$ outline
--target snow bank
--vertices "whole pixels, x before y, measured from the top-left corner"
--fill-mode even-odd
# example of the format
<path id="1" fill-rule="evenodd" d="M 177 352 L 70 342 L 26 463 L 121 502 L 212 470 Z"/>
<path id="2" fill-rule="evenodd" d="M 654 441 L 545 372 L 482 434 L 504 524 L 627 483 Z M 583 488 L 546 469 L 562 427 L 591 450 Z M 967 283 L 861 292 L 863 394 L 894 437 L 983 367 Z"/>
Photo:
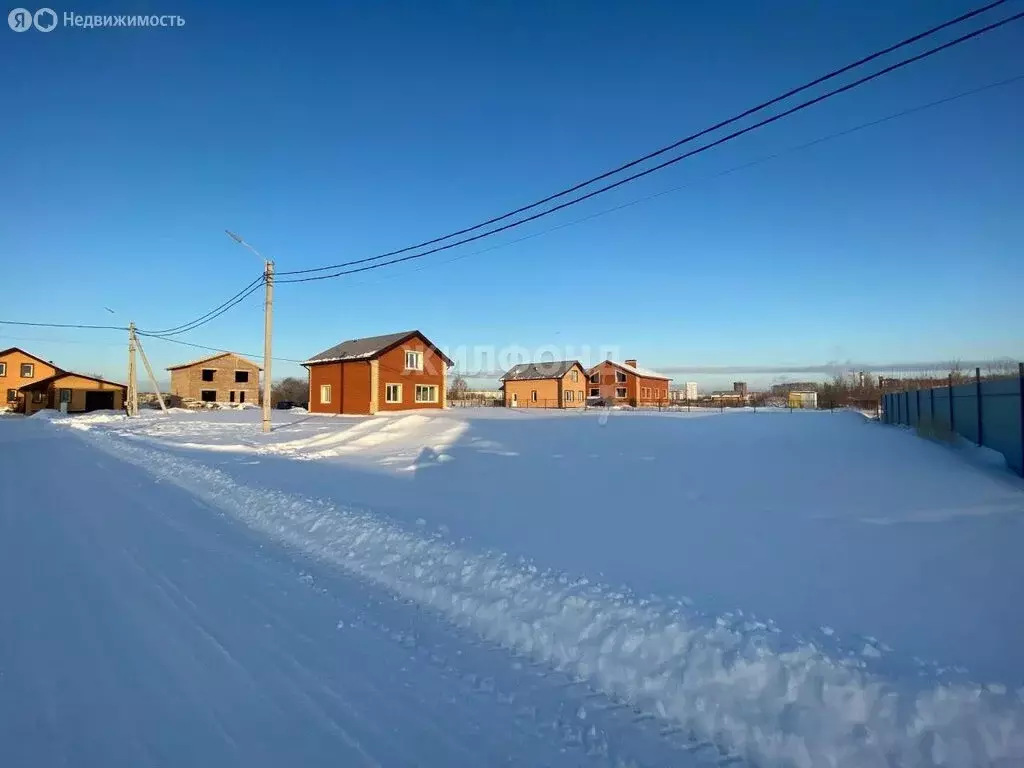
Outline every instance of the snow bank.
<path id="1" fill-rule="evenodd" d="M 101 430 L 84 436 L 111 453 L 193 493 L 250 526 L 421 605 L 428 606 L 491 641 L 550 664 L 701 739 L 710 739 L 733 755 L 764 764 L 803 766 L 938 766 L 1020 765 L 1024 758 L 1024 692 L 966 684 L 895 683 L 866 669 L 862 661 L 833 658 L 813 643 L 783 637 L 774 627 L 733 614 L 707 619 L 681 603 L 638 598 L 625 591 L 568 578 L 498 554 L 472 553 L 438 538 L 407 530 L 370 514 L 314 498 L 252 488 L 235 482 L 223 471 L 124 441 Z"/>

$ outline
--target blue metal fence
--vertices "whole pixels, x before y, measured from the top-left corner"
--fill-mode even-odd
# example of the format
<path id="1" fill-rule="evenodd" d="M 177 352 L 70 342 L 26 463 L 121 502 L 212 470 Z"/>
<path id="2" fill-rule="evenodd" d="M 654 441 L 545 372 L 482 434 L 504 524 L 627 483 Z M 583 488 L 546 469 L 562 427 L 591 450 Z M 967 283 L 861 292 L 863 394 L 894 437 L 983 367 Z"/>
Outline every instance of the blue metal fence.
<path id="1" fill-rule="evenodd" d="M 1009 466 L 1024 476 L 1024 363 L 1019 363 L 1018 377 L 986 380 L 981 379 L 980 369 L 976 369 L 974 382 L 954 385 L 951 376 L 949 386 L 884 394 L 882 400 L 882 419 L 884 423 L 928 428 L 956 433 L 973 442 L 993 449 L 1003 454 Z"/>

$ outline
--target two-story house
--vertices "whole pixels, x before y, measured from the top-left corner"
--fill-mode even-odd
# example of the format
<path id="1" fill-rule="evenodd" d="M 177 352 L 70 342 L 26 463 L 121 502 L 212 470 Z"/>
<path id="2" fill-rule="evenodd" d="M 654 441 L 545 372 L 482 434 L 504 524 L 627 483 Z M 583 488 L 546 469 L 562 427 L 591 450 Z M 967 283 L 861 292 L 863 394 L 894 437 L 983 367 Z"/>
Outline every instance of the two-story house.
<path id="1" fill-rule="evenodd" d="M 668 400 L 668 390 L 671 379 L 653 371 L 639 368 L 634 358 L 621 363 L 609 360 L 603 361 L 587 371 L 588 399 L 600 398 L 602 401 L 635 405 L 654 404 Z"/>
<path id="2" fill-rule="evenodd" d="M 501 380 L 505 407 L 523 407 L 568 408 L 581 407 L 585 405 L 586 372 L 577 360 L 533 363 L 524 363 L 518 364 L 505 373 Z"/>
<path id="3" fill-rule="evenodd" d="M 51 363 L 35 356 L 17 347 L 12 347 L 0 351 L 0 410 L 5 409 L 21 413 L 25 411 L 25 396 L 42 398 L 42 394 L 31 393 L 27 394 L 20 391 L 22 387 L 54 376 L 60 369 Z M 37 404 L 43 402 L 40 398 Z"/>
<path id="4" fill-rule="evenodd" d="M 171 394 L 186 399 L 209 403 L 236 404 L 259 404 L 260 365 L 234 353 L 224 352 L 166 368 L 171 374 Z"/>
<path id="5" fill-rule="evenodd" d="M 444 408 L 446 403 L 447 368 L 454 363 L 418 330 L 344 341 L 303 362 L 309 373 L 309 411 L 313 413 L 344 414 L 373 414 L 383 411 Z"/>

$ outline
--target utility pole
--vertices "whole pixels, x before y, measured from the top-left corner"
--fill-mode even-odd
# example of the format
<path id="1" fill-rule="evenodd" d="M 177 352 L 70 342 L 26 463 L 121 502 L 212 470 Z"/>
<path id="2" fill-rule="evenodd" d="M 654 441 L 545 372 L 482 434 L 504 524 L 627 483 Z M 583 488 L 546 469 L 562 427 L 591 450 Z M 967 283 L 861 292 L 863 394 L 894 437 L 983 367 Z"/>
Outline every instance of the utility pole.
<path id="1" fill-rule="evenodd" d="M 266 258 L 240 236 L 229 230 L 225 230 L 226 234 L 239 244 L 245 247 L 251 251 L 264 262 L 265 304 L 264 329 L 264 369 L 262 415 L 262 432 L 268 434 L 271 430 L 271 385 L 272 377 L 271 373 L 272 337 L 273 293 L 274 262 Z"/>
<path id="2" fill-rule="evenodd" d="M 126 408 L 128 416 L 133 417 L 138 415 L 138 395 L 136 361 L 136 354 L 137 342 L 134 322 L 130 322 L 128 327 L 129 335 L 128 351 L 129 355 L 128 364 L 128 380 L 127 401 Z"/>
<path id="3" fill-rule="evenodd" d="M 262 432 L 268 434 L 271 430 L 271 377 L 273 290 L 274 262 L 270 260 L 265 260 L 265 306 L 264 329 L 264 368 L 262 418 Z"/>

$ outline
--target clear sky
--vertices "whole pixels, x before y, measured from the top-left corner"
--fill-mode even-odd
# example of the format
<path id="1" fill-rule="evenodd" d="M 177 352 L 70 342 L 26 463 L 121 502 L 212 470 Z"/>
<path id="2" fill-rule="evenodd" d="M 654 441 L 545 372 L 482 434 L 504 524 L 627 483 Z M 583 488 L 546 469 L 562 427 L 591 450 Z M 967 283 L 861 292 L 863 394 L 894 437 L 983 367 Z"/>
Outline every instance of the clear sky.
<path id="1" fill-rule="evenodd" d="M 0 71 L 4 72 L 0 174 L 0 319 L 172 327 L 204 313 L 260 274 L 259 260 L 223 235 L 233 228 L 285 271 L 374 255 L 475 223 L 645 153 L 849 61 L 974 7 L 967 2 L 645 2 L 488 2 L 165 3 L 127 0 L 53 8 L 60 14 L 180 13 L 187 25 L 163 29 L 57 29 L 48 34 L 0 29 Z M 1018 22 L 601 197 L 504 235 L 403 265 L 330 281 L 277 287 L 275 354 L 301 360 L 346 338 L 418 328 L 473 366 L 480 350 L 556 350 L 569 357 L 610 348 L 646 367 L 815 365 L 838 360 L 878 362 L 1023 357 L 1024 80 L 993 89 L 721 176 L 728 169 L 895 112 L 1024 73 L 1024 22 Z M 125 378 L 124 333 L 0 327 L 0 346 L 17 345 L 70 368 Z M 183 339 L 254 354 L 263 349 L 260 294 Z M 157 368 L 203 355 L 197 350 L 152 340 L 146 346 Z M 681 190 L 520 242 L 510 242 L 673 187 Z M 983 17 L 990 21 L 1024 9 L 1016 0 Z M 712 387 L 737 378 L 687 375 Z M 303 373 L 294 364 L 278 363 L 274 376 Z"/>

